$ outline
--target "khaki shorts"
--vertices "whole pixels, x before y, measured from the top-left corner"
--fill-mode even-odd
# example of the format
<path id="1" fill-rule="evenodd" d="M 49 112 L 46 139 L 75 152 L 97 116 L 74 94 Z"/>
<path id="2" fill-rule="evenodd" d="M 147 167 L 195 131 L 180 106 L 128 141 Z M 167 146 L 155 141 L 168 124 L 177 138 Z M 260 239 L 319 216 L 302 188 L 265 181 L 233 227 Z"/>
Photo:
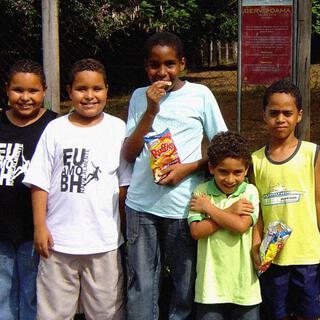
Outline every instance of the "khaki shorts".
<path id="1" fill-rule="evenodd" d="M 123 273 L 121 264 L 120 251 L 118 249 L 104 253 L 84 255 L 78 255 L 66 254 L 53 251 L 48 259 L 41 257 L 37 279 L 37 320 L 65 320 L 72 319 L 77 311 L 78 304 L 80 304 L 87 320 L 102 320 L 110 319 L 119 320 L 124 319 L 125 308 L 124 303 Z"/>

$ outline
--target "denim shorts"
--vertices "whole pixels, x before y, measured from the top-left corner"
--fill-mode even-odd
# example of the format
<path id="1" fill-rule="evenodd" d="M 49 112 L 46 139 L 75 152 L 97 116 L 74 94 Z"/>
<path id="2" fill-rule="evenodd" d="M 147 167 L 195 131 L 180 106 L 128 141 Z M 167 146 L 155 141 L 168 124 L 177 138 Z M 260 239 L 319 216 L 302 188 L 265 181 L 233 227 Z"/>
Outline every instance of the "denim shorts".
<path id="1" fill-rule="evenodd" d="M 263 303 L 263 312 L 268 314 L 269 319 L 275 320 L 284 318 L 292 314 L 298 316 L 310 319 L 316 318 L 320 316 L 320 311 L 319 288 L 320 284 L 319 280 L 320 264 L 312 265 L 304 265 L 280 266 L 272 264 L 266 272 L 262 274 L 260 278 L 261 284 Z"/>

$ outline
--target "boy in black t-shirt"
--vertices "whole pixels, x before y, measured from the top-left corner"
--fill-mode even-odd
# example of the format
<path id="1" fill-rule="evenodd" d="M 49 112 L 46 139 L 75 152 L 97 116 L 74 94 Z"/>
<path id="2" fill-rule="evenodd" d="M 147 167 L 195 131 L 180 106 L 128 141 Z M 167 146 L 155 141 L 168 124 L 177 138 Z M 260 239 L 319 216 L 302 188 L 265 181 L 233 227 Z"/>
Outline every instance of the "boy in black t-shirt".
<path id="1" fill-rule="evenodd" d="M 6 90 L 10 106 L 8 110 L 2 110 L 0 116 L 0 288 L 0 319 L 18 319 L 23 320 L 36 319 L 36 278 L 39 259 L 33 248 L 33 226 L 30 190 L 21 183 L 27 169 L 40 135 L 49 121 L 56 118 L 57 114 L 44 108 L 43 103 L 46 87 L 45 76 L 41 65 L 31 60 L 19 60 L 10 69 L 6 84 Z"/>

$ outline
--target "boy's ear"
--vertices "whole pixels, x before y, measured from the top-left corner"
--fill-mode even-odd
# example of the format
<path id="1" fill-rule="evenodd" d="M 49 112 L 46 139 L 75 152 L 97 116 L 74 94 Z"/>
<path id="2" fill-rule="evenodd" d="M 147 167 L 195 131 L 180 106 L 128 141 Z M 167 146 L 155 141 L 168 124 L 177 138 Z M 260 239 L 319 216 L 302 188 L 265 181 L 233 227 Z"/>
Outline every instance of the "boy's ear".
<path id="1" fill-rule="evenodd" d="M 9 85 L 8 82 L 5 82 L 5 89 L 8 96 Z"/>
<path id="2" fill-rule="evenodd" d="M 70 93 L 71 91 L 70 85 L 67 85 L 66 87 L 68 94 L 69 98 L 71 99 Z"/>
<path id="3" fill-rule="evenodd" d="M 211 175 L 213 176 L 214 174 L 214 168 L 215 168 L 209 161 L 208 163 L 208 169 Z"/>
<path id="4" fill-rule="evenodd" d="M 302 119 L 303 114 L 303 110 L 302 109 L 298 111 L 298 121 L 297 121 L 299 124 Z"/>
<path id="5" fill-rule="evenodd" d="M 147 69 L 147 59 L 144 59 L 144 68 Z"/>
<path id="6" fill-rule="evenodd" d="M 266 110 L 264 110 L 263 113 L 263 119 L 266 123 Z"/>
<path id="7" fill-rule="evenodd" d="M 186 58 L 184 57 L 182 57 L 180 61 L 180 71 L 184 71 L 186 64 Z"/>

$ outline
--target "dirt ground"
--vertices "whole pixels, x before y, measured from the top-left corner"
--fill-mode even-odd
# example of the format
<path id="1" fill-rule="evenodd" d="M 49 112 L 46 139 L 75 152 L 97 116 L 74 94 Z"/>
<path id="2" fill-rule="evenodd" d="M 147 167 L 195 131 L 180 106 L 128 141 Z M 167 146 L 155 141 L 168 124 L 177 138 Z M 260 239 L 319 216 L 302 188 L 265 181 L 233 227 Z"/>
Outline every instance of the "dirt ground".
<path id="1" fill-rule="evenodd" d="M 235 70 L 208 70 L 206 71 L 188 72 L 184 78 L 190 81 L 205 84 L 211 89 L 217 100 L 224 118 L 228 126 L 229 130 L 237 130 L 237 82 Z M 244 87 L 242 94 L 240 131 L 248 140 L 253 151 L 266 143 L 267 135 L 266 128 L 262 118 L 262 98 L 265 88 L 262 86 L 257 86 L 253 87 Z M 312 65 L 311 70 L 311 79 L 310 83 L 311 89 L 311 94 L 310 141 L 320 144 L 320 65 Z M 124 96 L 120 98 L 114 97 L 108 100 L 108 112 L 126 120 L 127 116 L 127 108 L 129 96 Z"/>

